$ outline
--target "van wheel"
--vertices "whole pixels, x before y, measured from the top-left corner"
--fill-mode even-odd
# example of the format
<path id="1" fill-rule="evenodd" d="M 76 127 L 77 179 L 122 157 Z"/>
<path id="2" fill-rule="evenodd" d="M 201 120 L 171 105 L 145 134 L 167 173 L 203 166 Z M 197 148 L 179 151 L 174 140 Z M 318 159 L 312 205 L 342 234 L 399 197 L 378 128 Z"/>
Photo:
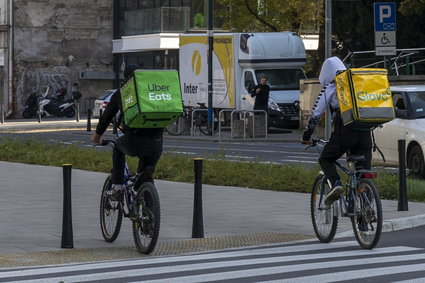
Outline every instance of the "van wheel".
<path id="1" fill-rule="evenodd" d="M 408 168 L 410 169 L 410 173 L 414 176 L 421 178 L 425 178 L 425 173 L 424 156 L 420 146 L 416 145 L 410 150 L 410 151 L 408 155 Z"/>

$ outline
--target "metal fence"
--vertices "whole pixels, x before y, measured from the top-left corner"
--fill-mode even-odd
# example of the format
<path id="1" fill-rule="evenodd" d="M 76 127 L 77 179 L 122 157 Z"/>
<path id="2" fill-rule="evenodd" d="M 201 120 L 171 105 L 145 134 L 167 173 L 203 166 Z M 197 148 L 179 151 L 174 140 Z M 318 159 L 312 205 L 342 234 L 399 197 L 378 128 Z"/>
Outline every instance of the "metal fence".
<path id="1" fill-rule="evenodd" d="M 392 57 L 388 56 L 375 57 L 375 50 L 351 52 L 342 60 L 347 63 L 349 67 L 360 67 L 364 68 L 371 67 L 376 67 L 388 69 L 390 75 L 425 75 L 425 48 L 412 48 L 408 49 L 396 49 L 397 55 Z"/>

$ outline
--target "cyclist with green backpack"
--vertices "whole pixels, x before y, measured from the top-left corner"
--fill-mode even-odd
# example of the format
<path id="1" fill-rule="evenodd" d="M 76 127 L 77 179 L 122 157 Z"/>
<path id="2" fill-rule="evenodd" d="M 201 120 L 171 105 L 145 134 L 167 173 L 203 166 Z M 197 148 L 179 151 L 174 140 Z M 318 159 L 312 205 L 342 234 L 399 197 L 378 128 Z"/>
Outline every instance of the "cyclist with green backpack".
<path id="1" fill-rule="evenodd" d="M 357 166 L 362 166 L 365 170 L 370 170 L 371 166 L 372 150 L 372 142 L 371 133 L 369 128 L 356 128 L 344 126 L 341 116 L 340 106 L 338 100 L 335 82 L 335 77 L 339 71 L 347 70 L 340 58 L 332 57 L 325 60 L 319 76 L 319 80 L 323 88 L 319 94 L 312 110 L 312 114 L 303 133 L 301 142 L 304 144 L 310 144 L 312 134 L 321 116 L 329 105 L 333 115 L 333 125 L 334 129 L 328 142 L 324 147 L 319 159 L 320 166 L 332 185 L 331 190 L 325 195 L 325 204 L 329 205 L 334 201 L 339 199 L 343 189 L 334 161 L 340 158 L 347 151 L 351 154 L 360 155 L 364 155 L 366 160 L 362 162 L 357 162 Z"/>
<path id="2" fill-rule="evenodd" d="M 119 198 L 122 193 L 124 179 L 125 155 L 139 158 L 139 162 L 137 172 L 139 173 L 144 172 L 145 181 L 153 182 L 152 175 L 156 165 L 162 154 L 163 142 L 163 128 L 132 128 L 125 124 L 121 116 L 117 121 L 122 121 L 122 127 L 123 135 L 118 138 L 116 142 L 116 146 L 113 151 L 112 187 L 110 192 L 106 193 L 112 197 Z M 109 103 L 100 117 L 97 125 L 95 134 L 91 137 L 91 141 L 95 143 L 101 143 L 101 138 L 104 133 L 116 114 L 123 111 L 121 96 L 121 91 L 119 90 L 113 94 Z M 131 64 L 125 67 L 124 73 L 125 83 L 133 77 L 135 70 L 140 69 L 139 65 Z"/>

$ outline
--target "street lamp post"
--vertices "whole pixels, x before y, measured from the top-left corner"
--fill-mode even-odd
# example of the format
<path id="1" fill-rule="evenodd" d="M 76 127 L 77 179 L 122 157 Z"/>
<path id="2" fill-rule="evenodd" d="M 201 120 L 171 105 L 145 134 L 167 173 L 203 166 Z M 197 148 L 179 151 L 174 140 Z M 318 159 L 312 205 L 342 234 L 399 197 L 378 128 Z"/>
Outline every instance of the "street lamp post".
<path id="1" fill-rule="evenodd" d="M 326 0 L 325 3 L 325 58 L 328 58 L 332 56 L 332 38 L 331 40 L 332 34 L 332 0 Z M 331 125 L 331 112 L 329 107 L 326 108 L 325 119 L 325 140 L 329 140 L 332 132 Z"/>
<path id="2" fill-rule="evenodd" d="M 212 136 L 213 124 L 213 104 L 212 106 L 213 96 L 212 76 L 213 70 L 212 66 L 213 58 L 213 4 L 212 0 L 208 0 L 208 28 L 207 32 L 208 40 L 208 56 L 207 60 L 208 68 L 208 135 Z"/>

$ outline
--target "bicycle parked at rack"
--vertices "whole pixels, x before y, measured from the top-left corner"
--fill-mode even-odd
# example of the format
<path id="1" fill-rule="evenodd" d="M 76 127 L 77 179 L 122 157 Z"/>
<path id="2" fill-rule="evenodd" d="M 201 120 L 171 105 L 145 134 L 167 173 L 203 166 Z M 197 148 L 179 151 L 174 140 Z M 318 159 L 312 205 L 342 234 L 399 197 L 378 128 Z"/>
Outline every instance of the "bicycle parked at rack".
<path id="1" fill-rule="evenodd" d="M 184 110 L 182 115 L 176 121 L 165 128 L 166 132 L 171 135 L 176 136 L 186 133 L 190 130 L 192 119 L 192 112 L 193 116 L 192 132 L 196 132 L 198 129 L 201 134 L 208 135 L 208 107 L 203 103 L 198 103 L 199 107 L 184 106 Z M 213 134 L 218 130 L 218 116 L 214 112 Z"/>
<path id="2" fill-rule="evenodd" d="M 160 225 L 160 205 L 158 193 L 153 183 L 146 181 L 149 180 L 153 171 L 148 169 L 144 172 L 134 175 L 130 170 L 126 162 L 124 177 L 125 182 L 123 190 L 123 197 L 119 199 L 113 198 L 105 193 L 112 188 L 112 182 L 110 174 L 105 181 L 102 191 L 100 205 L 100 222 L 102 234 L 105 241 L 110 242 L 115 241 L 119 234 L 123 216 L 129 218 L 132 222 L 132 226 L 134 242 L 137 249 L 140 253 L 148 254 L 152 252 L 155 247 L 158 240 Z M 103 140 L 101 145 L 115 147 L 116 145 L 115 140 Z"/>
<path id="3" fill-rule="evenodd" d="M 347 168 L 335 161 L 336 166 L 347 175 L 348 179 L 344 187 L 344 191 L 339 200 L 330 205 L 325 205 L 324 201 L 326 193 L 330 190 L 331 186 L 330 182 L 322 172 L 316 177 L 311 195 L 311 214 L 313 227 L 316 235 L 319 240 L 326 243 L 332 241 L 336 233 L 338 222 L 338 217 L 350 217 L 353 229 L 356 239 L 361 247 L 365 249 L 371 249 L 376 246 L 380 238 L 382 230 L 382 208 L 379 193 L 371 179 L 377 176 L 376 172 L 365 170 L 360 167 L 356 167 L 356 162 L 365 161 L 365 156 L 361 155 L 347 155 Z M 312 147 L 323 146 L 327 141 L 312 139 L 313 144 L 306 147 L 306 149 Z"/>

